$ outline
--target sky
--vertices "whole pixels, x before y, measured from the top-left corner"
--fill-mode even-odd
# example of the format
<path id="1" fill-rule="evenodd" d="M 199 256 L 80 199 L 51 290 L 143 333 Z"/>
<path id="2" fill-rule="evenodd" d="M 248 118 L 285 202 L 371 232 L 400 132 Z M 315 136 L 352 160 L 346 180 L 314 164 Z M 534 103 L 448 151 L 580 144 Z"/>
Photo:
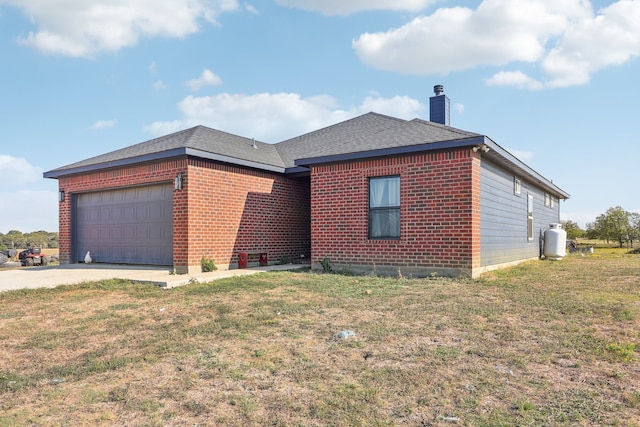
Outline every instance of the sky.
<path id="1" fill-rule="evenodd" d="M 640 110 L 640 0 L 597 1 L 575 0 L 197 0 L 0 0 L 0 232 L 58 231 L 57 180 L 43 178 L 43 172 L 200 124 L 271 144 L 372 111 L 404 119 L 429 118 L 429 100 L 435 84 L 442 84 L 451 102 L 451 126 L 487 136 L 572 196 L 560 204 L 561 219 L 575 221 L 582 227 L 613 206 L 640 213 L 640 196 L 634 174 L 638 171 L 640 134 L 634 127 Z"/>

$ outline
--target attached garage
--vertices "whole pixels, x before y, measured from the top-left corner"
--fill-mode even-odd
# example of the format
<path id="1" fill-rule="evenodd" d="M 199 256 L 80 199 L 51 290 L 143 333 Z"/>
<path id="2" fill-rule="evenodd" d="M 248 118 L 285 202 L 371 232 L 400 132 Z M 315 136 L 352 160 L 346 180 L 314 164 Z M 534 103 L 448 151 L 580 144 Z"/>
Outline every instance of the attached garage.
<path id="1" fill-rule="evenodd" d="M 76 194 L 75 208 L 74 262 L 83 262 L 88 250 L 94 261 L 108 263 L 173 265 L 173 207 L 172 196 L 173 186 L 169 184 L 158 184 Z"/>

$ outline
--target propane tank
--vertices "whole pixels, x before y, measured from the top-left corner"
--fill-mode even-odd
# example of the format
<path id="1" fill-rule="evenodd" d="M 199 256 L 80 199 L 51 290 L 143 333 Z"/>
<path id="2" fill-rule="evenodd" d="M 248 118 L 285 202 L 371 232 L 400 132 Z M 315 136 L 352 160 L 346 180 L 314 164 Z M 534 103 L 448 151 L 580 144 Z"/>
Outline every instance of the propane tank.
<path id="1" fill-rule="evenodd" d="M 567 234 L 565 230 L 563 230 L 561 224 L 556 223 L 552 223 L 544 233 L 544 255 L 547 259 L 554 260 L 559 260 L 566 256 L 566 238 Z"/>

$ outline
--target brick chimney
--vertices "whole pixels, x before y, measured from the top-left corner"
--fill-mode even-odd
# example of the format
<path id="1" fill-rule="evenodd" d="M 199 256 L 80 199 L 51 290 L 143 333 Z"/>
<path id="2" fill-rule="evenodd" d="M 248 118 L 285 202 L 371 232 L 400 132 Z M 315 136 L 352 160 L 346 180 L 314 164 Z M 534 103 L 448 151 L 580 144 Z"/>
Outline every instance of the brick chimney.
<path id="1" fill-rule="evenodd" d="M 430 97 L 430 121 L 448 126 L 450 125 L 450 100 L 444 93 L 444 89 L 443 85 L 435 85 L 434 90 L 435 96 Z"/>

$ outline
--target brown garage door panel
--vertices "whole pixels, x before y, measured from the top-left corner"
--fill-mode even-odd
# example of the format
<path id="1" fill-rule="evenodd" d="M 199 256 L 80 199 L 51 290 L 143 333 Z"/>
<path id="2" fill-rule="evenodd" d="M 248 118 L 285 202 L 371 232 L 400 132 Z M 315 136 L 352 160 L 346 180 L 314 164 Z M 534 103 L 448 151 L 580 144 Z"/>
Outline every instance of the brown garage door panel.
<path id="1" fill-rule="evenodd" d="M 173 261 L 172 247 L 173 243 L 172 206 L 172 185 L 154 185 L 149 186 L 82 194 L 77 197 L 77 222 L 76 227 L 77 261 L 83 261 L 87 251 L 91 252 L 92 257 L 96 262 L 171 265 Z"/>

